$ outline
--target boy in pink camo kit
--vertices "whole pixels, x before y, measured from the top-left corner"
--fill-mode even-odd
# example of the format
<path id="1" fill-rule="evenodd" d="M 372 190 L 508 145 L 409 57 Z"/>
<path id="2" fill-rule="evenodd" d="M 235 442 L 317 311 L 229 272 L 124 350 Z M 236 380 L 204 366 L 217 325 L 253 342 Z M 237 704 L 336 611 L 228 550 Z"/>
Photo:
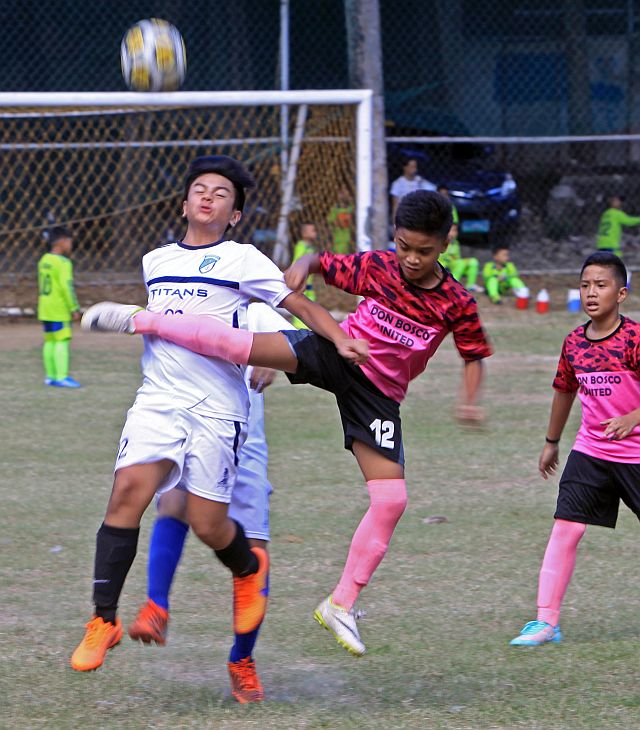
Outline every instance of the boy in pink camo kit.
<path id="1" fill-rule="evenodd" d="M 353 452 L 367 485 L 370 504 L 353 537 L 342 576 L 332 594 L 323 600 L 313 614 L 317 621 L 332 633 L 340 645 L 356 656 L 366 652 L 355 623 L 353 605 L 386 554 L 391 537 L 407 503 L 400 408 L 410 381 L 422 373 L 443 339 L 450 333 L 464 362 L 462 395 L 457 413 L 460 420 L 480 421 L 483 413 L 477 404 L 482 376 L 482 360 L 492 352 L 479 319 L 475 300 L 437 261 L 446 249 L 452 221 L 451 205 L 443 196 L 431 191 L 416 191 L 402 198 L 395 217 L 395 251 L 377 251 L 341 256 L 329 252 L 301 257 L 287 272 L 286 282 L 292 290 L 302 289 L 310 273 L 322 274 L 326 283 L 364 298 L 341 326 L 352 352 L 339 353 L 344 344 L 337 339 L 336 344 L 306 329 L 267 334 L 235 329 L 211 317 L 158 315 L 132 306 L 107 303 L 96 305 L 85 314 L 85 323 L 93 329 L 155 335 L 195 351 L 235 362 L 284 370 L 292 383 L 309 383 L 334 394 L 342 421 L 345 447 Z M 368 359 L 359 356 L 355 349 L 368 344 Z"/>
<path id="2" fill-rule="evenodd" d="M 620 499 L 640 518 L 640 324 L 619 314 L 619 306 L 627 297 L 627 272 L 621 260 L 612 253 L 598 252 L 588 257 L 582 268 L 580 286 L 582 307 L 591 320 L 577 328 L 565 338 L 553 387 L 554 395 L 545 445 L 539 460 L 539 471 L 544 479 L 555 472 L 558 465 L 559 441 L 577 393 L 582 407 L 582 422 L 560 480 L 555 520 L 539 576 L 537 620 L 528 622 L 517 637 L 510 642 L 513 646 L 534 646 L 563 640 L 559 625 L 560 608 L 575 565 L 577 547 L 589 524 L 615 528 Z"/>

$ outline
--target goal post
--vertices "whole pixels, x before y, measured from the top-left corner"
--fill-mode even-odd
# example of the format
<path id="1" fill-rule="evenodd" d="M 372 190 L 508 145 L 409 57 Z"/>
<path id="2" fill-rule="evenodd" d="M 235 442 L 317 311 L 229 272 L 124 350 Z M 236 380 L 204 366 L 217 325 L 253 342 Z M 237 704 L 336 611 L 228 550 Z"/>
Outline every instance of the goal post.
<path id="1" fill-rule="evenodd" d="M 190 160 L 201 154 L 227 154 L 245 162 L 259 183 L 249 197 L 236 239 L 253 243 L 284 266 L 303 221 L 318 225 L 320 249 L 333 247 L 329 211 L 343 199 L 354 212 L 346 218 L 357 251 L 370 249 L 368 218 L 372 202 L 372 94 L 370 90 L 175 92 L 166 93 L 58 92 L 0 93 L 0 153 L 3 159 L 3 175 L 0 181 L 0 255 L 5 273 L 32 271 L 36 257 L 43 251 L 43 234 L 54 225 L 70 226 L 77 241 L 73 259 L 84 270 L 135 271 L 143 254 L 184 231 L 180 219 L 184 176 Z M 281 109 L 289 110 L 288 157 L 296 163 L 290 170 L 280 170 L 282 146 Z"/>

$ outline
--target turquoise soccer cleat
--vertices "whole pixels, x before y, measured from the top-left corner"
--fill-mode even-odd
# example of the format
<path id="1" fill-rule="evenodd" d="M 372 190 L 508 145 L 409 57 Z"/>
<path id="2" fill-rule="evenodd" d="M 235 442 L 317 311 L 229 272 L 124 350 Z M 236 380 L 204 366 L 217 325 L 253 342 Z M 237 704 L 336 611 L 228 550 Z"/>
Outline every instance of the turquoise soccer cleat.
<path id="1" fill-rule="evenodd" d="M 529 622 L 524 626 L 519 635 L 510 642 L 510 646 L 538 646 L 547 643 L 558 643 L 562 641 L 562 635 L 559 625 L 554 627 L 547 623 L 542 621 L 535 620 Z"/>
<path id="2" fill-rule="evenodd" d="M 61 380 L 56 380 L 52 381 L 48 384 L 54 387 L 69 388 L 80 388 L 81 384 L 70 376 L 69 376 Z"/>

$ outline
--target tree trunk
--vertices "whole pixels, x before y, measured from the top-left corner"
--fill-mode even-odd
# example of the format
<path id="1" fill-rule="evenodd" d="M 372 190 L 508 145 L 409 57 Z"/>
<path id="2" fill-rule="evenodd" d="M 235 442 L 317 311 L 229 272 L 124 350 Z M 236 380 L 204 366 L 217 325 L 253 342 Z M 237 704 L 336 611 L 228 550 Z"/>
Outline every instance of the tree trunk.
<path id="1" fill-rule="evenodd" d="M 372 208 L 369 212 L 367 229 L 370 233 L 373 249 L 386 249 L 389 238 L 388 195 L 388 185 L 386 161 L 385 123 L 383 72 L 379 0 L 345 0 L 345 17 L 346 21 L 349 73 L 349 83 L 352 88 L 370 88 L 373 92 L 373 134 L 372 167 L 373 175 Z"/>

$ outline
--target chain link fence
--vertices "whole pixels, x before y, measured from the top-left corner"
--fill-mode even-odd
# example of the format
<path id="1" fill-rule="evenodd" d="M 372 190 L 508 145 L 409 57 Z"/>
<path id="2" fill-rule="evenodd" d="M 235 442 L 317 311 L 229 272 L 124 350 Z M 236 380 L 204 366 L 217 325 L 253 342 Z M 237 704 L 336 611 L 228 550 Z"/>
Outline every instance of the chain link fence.
<path id="1" fill-rule="evenodd" d="M 3 273 L 26 271 L 43 250 L 43 239 L 51 225 L 63 223 L 73 230 L 77 243 L 74 253 L 75 262 L 83 271 L 137 270 L 142 255 L 156 246 L 180 238 L 184 227 L 181 219 L 184 177 L 189 162 L 197 155 L 223 153 L 243 160 L 260 183 L 249 195 L 242 220 L 233 234 L 240 240 L 251 240 L 266 253 L 272 256 L 280 217 L 283 182 L 280 163 L 280 106 L 230 106 L 210 107 L 55 109 L 4 109 L 0 115 L 0 147 L 6 172 L 0 180 L 0 230 L 2 234 L 1 256 Z M 296 167 L 296 185 L 288 216 L 289 238 L 295 240 L 303 222 L 313 222 L 318 227 L 321 241 L 331 242 L 333 230 L 332 210 L 342 200 L 349 218 L 342 225 L 353 241 L 355 179 L 355 110 L 352 105 L 305 106 L 304 129 Z M 298 107 L 292 106 L 291 115 L 296 120 Z"/>
<path id="2" fill-rule="evenodd" d="M 598 220 L 609 195 L 624 195 L 627 212 L 640 213 L 639 175 L 640 142 L 629 135 L 640 134 L 640 0 L 497 0 L 490 4 L 467 0 L 379 0 L 389 183 L 398 176 L 407 157 L 416 157 L 419 174 L 460 194 L 457 200 L 463 218 L 462 235 L 467 243 L 487 245 L 504 238 L 512 243 L 537 239 L 555 251 L 595 241 Z M 276 0 L 238 0 L 229 4 L 200 0 L 111 0 L 107 3 L 90 0 L 79 13 L 76 0 L 0 3 L 0 16 L 11 29 L 0 48 L 0 82 L 4 90 L 123 90 L 118 59 L 120 38 L 129 26 L 143 17 L 164 17 L 180 29 L 187 45 L 188 72 L 184 90 L 273 89 L 280 88 L 281 3 Z M 118 163 L 102 151 L 94 156 L 101 168 L 115 170 L 95 195 L 95 210 L 78 211 L 78 195 L 86 185 L 52 151 L 39 176 L 19 175 L 12 170 L 30 170 L 37 155 L 32 152 L 29 165 L 4 149 L 3 222 L 0 231 L 0 250 L 16 252 L 16 230 L 41 227 L 43 211 L 52 211 L 57 221 L 86 219 L 103 214 L 103 206 L 118 210 L 139 204 Z M 349 88 L 350 58 L 361 49 L 349 48 L 348 14 L 344 0 L 291 0 L 288 4 L 290 66 L 288 76 L 290 88 Z M 95 118 L 83 117 L 84 134 L 103 141 L 134 127 L 139 140 L 148 138 L 149 126 L 127 115 L 110 126 L 96 126 Z M 324 167 L 300 182 L 299 200 L 335 198 L 341 181 L 328 183 Z M 91 222 L 91 240 L 99 241 L 99 265 L 130 264 L 140 252 L 104 256 L 112 246 L 96 229 L 107 224 Z M 2 120 L 4 145 L 42 135 L 26 120 Z M 36 213 L 28 206 L 34 182 L 41 186 L 48 168 L 47 187 L 58 190 L 56 201 Z M 178 182 L 170 192 L 166 180 L 157 191 L 157 219 L 169 221 L 174 213 Z M 175 173 L 186 162 L 180 155 L 171 159 L 149 154 L 133 166 L 142 171 L 152 164 Z M 301 209 L 292 215 L 291 238 L 295 240 L 296 216 L 326 220 L 325 211 Z M 146 238 L 135 246 L 144 249 L 153 236 L 163 237 L 166 226 L 143 226 Z M 256 171 L 269 182 L 273 164 Z M 197 122 L 189 136 L 201 134 Z M 271 230 L 273 221 L 266 221 L 263 230 Z"/>

